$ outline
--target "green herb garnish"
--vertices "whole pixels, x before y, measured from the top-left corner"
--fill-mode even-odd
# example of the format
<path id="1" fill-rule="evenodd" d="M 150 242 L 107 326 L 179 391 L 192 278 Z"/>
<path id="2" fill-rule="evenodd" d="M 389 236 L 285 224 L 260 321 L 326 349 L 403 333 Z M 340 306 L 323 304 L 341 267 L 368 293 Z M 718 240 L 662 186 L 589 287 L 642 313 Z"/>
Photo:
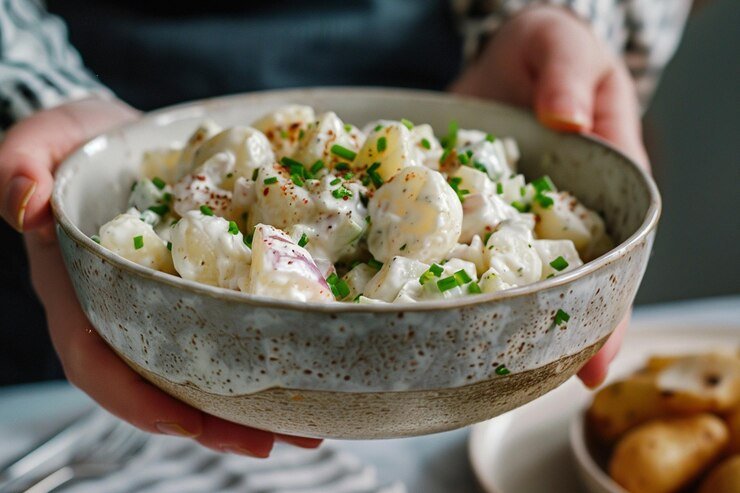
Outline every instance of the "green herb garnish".
<path id="1" fill-rule="evenodd" d="M 383 263 L 378 261 L 374 259 L 370 259 L 367 263 L 369 266 L 377 270 L 379 270 L 383 267 Z"/>
<path id="2" fill-rule="evenodd" d="M 144 239 L 142 235 L 133 238 L 133 243 L 134 247 L 136 250 L 141 249 L 144 245 Z"/>
<path id="3" fill-rule="evenodd" d="M 402 124 L 408 128 L 406 129 L 412 130 L 414 126 L 413 122 L 405 118 L 402 118 L 401 121 Z"/>
<path id="4" fill-rule="evenodd" d="M 331 153 L 340 157 L 346 159 L 350 161 L 354 160 L 357 154 L 353 151 L 343 146 L 336 144 L 331 147 Z"/>
<path id="5" fill-rule="evenodd" d="M 500 182 L 499 181 L 496 185 L 496 190 L 499 195 L 504 193 L 503 184 Z"/>
<path id="6" fill-rule="evenodd" d="M 101 240 L 99 236 L 97 235 L 92 235 L 91 237 L 92 241 L 93 241 L 99 244 L 101 243 Z"/>
<path id="7" fill-rule="evenodd" d="M 263 183 L 266 185 L 270 185 L 276 183 L 277 183 L 278 180 L 277 177 L 272 176 L 274 177 L 271 177 L 264 179 Z"/>
<path id="8" fill-rule="evenodd" d="M 554 322 L 556 325 L 560 325 L 570 320 L 570 315 L 566 312 L 559 308 L 555 315 Z"/>
<path id="9" fill-rule="evenodd" d="M 381 153 L 385 151 L 387 146 L 387 142 L 386 137 L 380 137 L 377 141 L 377 150 L 380 154 Z"/>
<path id="10" fill-rule="evenodd" d="M 561 256 L 560 256 L 555 259 L 548 264 L 553 268 L 558 271 L 562 271 L 568 267 L 569 263 Z"/>
<path id="11" fill-rule="evenodd" d="M 151 180 L 154 185 L 154 186 L 160 190 L 164 189 L 166 185 L 165 181 L 158 177 L 155 177 Z"/>
<path id="12" fill-rule="evenodd" d="M 453 276 L 448 276 L 450 277 L 443 278 L 437 281 L 437 285 L 438 289 L 442 292 L 452 289 L 458 286 L 458 280 Z"/>
<path id="13" fill-rule="evenodd" d="M 200 211 L 203 215 L 208 216 L 213 216 L 214 214 L 212 210 L 209 206 L 205 205 L 201 205 L 200 207 Z"/>
<path id="14" fill-rule="evenodd" d="M 428 150 L 432 149 L 431 148 L 431 144 L 429 140 L 425 138 L 424 137 L 421 141 L 421 146 Z"/>
<path id="15" fill-rule="evenodd" d="M 172 244 L 169 240 L 167 243 L 167 248 L 170 252 L 172 249 Z"/>
<path id="16" fill-rule="evenodd" d="M 310 169 L 311 173 L 316 174 L 325 166 L 323 161 L 321 160 L 317 160 L 311 167 Z"/>
<path id="17" fill-rule="evenodd" d="M 478 294 L 482 293 L 482 291 L 478 283 L 474 282 L 471 282 L 468 286 L 468 293 L 473 294 Z"/>
<path id="18" fill-rule="evenodd" d="M 384 181 L 383 179 L 377 171 L 381 164 L 380 162 L 374 162 L 367 170 L 367 177 L 368 175 L 376 188 L 378 188 L 383 185 Z"/>
<path id="19" fill-rule="evenodd" d="M 508 370 L 504 364 L 500 365 L 495 369 L 495 373 L 500 376 L 504 376 L 510 374 L 510 370 Z"/>
<path id="20" fill-rule="evenodd" d="M 490 133 L 486 135 L 485 140 L 492 143 L 493 142 L 494 142 L 496 138 L 492 133 L 491 135 Z"/>
<path id="21" fill-rule="evenodd" d="M 233 221 L 229 221 L 228 226 L 228 232 L 233 235 L 237 235 L 239 233 L 239 229 L 237 223 Z"/>
<path id="22" fill-rule="evenodd" d="M 154 205 L 156 206 L 151 206 L 147 209 L 161 216 L 163 216 L 169 212 L 169 206 L 165 205 Z"/>
<path id="23" fill-rule="evenodd" d="M 334 198 L 341 199 L 345 199 L 345 200 L 353 196 L 353 194 L 351 190 L 349 190 L 342 186 L 340 186 L 340 187 L 332 191 L 332 194 Z"/>
<path id="24" fill-rule="evenodd" d="M 303 247 L 305 247 L 307 243 L 308 245 L 309 240 L 306 234 L 304 232 L 298 242 L 298 246 Z"/>

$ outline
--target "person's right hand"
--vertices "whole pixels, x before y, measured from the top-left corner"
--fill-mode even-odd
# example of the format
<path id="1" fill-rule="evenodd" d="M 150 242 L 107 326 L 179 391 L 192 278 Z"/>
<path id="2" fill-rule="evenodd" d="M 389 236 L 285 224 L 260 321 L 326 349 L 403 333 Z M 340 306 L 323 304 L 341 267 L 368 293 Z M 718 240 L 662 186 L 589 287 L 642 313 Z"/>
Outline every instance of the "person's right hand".
<path id="1" fill-rule="evenodd" d="M 68 380 L 113 414 L 145 431 L 191 437 L 211 449 L 257 457 L 268 457 L 276 438 L 301 447 L 316 448 L 322 440 L 283 436 L 238 425 L 204 413 L 166 394 L 142 378 L 125 364 L 96 333 L 82 311 L 66 272 L 54 232 L 49 205 L 55 168 L 67 155 L 90 138 L 114 126 L 137 118 L 139 113 L 123 103 L 98 99 L 87 99 L 66 104 L 36 114 L 22 121 L 9 130 L 0 146 L 0 213 L 5 220 L 24 234 L 34 286 L 44 307 L 52 341 L 61 361 Z"/>

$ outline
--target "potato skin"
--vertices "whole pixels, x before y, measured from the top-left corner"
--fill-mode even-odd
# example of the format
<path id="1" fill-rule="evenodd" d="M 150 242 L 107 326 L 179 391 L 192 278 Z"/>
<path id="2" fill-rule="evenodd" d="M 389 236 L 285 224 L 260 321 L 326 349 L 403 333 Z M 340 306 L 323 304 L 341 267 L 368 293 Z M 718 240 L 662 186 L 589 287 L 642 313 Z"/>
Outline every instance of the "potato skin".
<path id="1" fill-rule="evenodd" d="M 630 429 L 651 419 L 664 416 L 664 411 L 661 396 L 651 375 L 636 375 L 626 380 L 613 383 L 598 391 L 586 416 L 589 431 L 603 442 L 610 443 L 615 441 Z"/>
<path id="2" fill-rule="evenodd" d="M 736 493 L 740 492 L 740 455 L 734 455 L 721 463 L 711 470 L 710 474 L 703 482 L 698 493 Z"/>
<path id="3" fill-rule="evenodd" d="M 723 450 L 729 439 L 728 427 L 721 419 L 709 414 L 700 414 L 691 417 L 667 419 L 657 419 L 642 425 L 627 433 L 617 446 L 609 464 L 609 472 L 616 482 L 632 493 L 674 493 L 697 477 Z"/>
<path id="4" fill-rule="evenodd" d="M 731 412 L 726 418 L 726 421 L 728 425 L 730 434 L 729 447 L 728 447 L 730 454 L 740 454 L 740 407 Z"/>

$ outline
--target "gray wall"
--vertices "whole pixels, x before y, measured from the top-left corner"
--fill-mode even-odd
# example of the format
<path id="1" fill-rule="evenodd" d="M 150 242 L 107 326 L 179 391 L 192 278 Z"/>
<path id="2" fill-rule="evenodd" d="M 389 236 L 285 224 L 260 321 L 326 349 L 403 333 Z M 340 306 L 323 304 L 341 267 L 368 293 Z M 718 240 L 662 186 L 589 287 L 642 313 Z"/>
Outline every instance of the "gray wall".
<path id="1" fill-rule="evenodd" d="M 664 200 L 664 209 L 651 261 L 637 299 L 638 303 L 645 303 L 708 296 L 740 293 L 740 0 L 724 0 L 709 3 L 692 17 L 679 50 L 667 69 L 646 117 L 646 138 L 653 163 L 655 175 Z"/>

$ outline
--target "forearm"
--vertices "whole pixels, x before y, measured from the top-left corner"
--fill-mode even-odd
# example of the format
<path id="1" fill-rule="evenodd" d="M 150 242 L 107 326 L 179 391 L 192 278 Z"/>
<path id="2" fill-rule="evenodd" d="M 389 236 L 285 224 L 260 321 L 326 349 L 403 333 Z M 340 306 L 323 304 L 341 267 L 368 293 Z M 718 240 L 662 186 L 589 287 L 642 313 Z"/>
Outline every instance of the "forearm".
<path id="1" fill-rule="evenodd" d="M 17 121 L 41 109 L 49 108 L 62 103 L 96 94 L 105 97 L 110 97 L 111 93 L 85 68 L 78 53 L 68 41 L 66 27 L 60 19 L 48 13 L 37 0 L 10 0 L 0 3 L 0 130 L 5 130 Z"/>

